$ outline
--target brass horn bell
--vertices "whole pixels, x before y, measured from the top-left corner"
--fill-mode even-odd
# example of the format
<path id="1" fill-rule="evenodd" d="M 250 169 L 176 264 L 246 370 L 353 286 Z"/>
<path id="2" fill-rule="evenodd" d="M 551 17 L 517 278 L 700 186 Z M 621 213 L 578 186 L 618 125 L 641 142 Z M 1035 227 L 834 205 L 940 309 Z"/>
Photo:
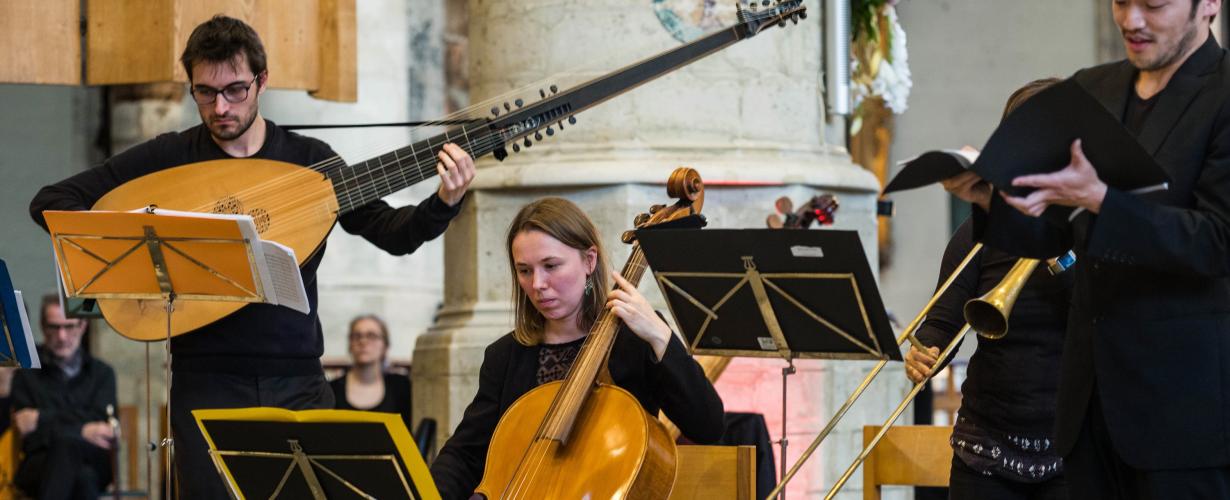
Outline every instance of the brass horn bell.
<path id="1" fill-rule="evenodd" d="M 1009 327 L 1008 318 L 1021 291 L 1039 263 L 1039 259 L 1021 258 L 1009 271 L 997 286 L 981 297 L 967 301 L 964 307 L 964 315 L 971 328 L 984 338 L 999 339 L 1006 335 Z"/>

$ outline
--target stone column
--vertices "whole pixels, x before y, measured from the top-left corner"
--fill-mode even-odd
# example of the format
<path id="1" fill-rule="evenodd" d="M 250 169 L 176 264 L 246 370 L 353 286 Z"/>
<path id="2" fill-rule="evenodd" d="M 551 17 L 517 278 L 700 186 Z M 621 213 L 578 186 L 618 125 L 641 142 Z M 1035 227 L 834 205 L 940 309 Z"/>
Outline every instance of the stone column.
<path id="1" fill-rule="evenodd" d="M 767 31 L 578 116 L 578 123 L 501 163 L 484 157 L 473 191 L 462 213 L 446 233 L 444 305 L 436 322 L 416 343 L 413 368 L 415 418 L 432 417 L 440 423 L 439 445 L 450 435 L 475 393 L 484 346 L 511 330 L 511 279 L 504 242 L 507 225 L 519 207 L 542 196 L 563 196 L 583 206 L 598 226 L 615 266 L 623 264 L 629 249 L 617 240 L 636 214 L 667 200 L 664 183 L 673 168 L 683 165 L 697 168 L 708 185 L 704 212 L 713 228 L 762 228 L 776 198 L 788 195 L 797 202 L 820 192 L 835 192 L 842 201 L 835 228 L 858 230 L 870 261 L 876 263 L 875 177 L 851 163 L 843 145 L 843 123 L 827 123 L 823 112 L 820 14 L 814 11 L 809 19 L 789 29 Z M 576 78 L 549 79 L 580 67 L 609 71 L 679 45 L 655 15 L 651 3 L 628 0 L 525 0 L 521 1 L 469 0 L 470 97 L 480 115 L 495 102 L 537 99 L 539 86 L 580 80 Z M 803 362 L 792 383 L 790 431 L 794 456 L 819 429 L 830 410 L 830 395 L 840 404 L 846 395 L 827 390 L 835 371 L 856 370 L 858 363 Z M 746 383 L 718 385 L 729 410 L 765 412 L 776 438 L 780 420 L 780 371 L 783 361 L 738 359 L 730 365 L 729 376 Z M 791 494 L 819 489 L 821 459 L 808 464 L 811 474 L 792 483 Z M 864 422 L 848 421 L 834 438 L 846 442 Z M 644 280 L 640 289 L 660 306 L 664 304 L 652 280 Z M 510 90 L 529 86 L 526 94 L 510 94 Z"/>

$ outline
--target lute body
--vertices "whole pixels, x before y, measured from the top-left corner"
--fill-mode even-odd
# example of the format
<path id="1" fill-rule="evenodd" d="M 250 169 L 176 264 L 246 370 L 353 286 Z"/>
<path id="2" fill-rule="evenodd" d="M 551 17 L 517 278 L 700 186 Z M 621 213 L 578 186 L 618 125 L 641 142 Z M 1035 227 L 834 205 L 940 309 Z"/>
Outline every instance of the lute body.
<path id="1" fill-rule="evenodd" d="M 332 184 L 326 176 L 307 168 L 278 161 L 246 159 L 242 160 L 218 160 L 189 164 L 153 173 L 133 180 L 110 192 L 96 202 L 93 209 L 124 211 L 155 205 L 161 208 L 187 211 L 244 214 L 252 216 L 262 237 L 292 247 L 300 264 L 311 258 L 325 240 L 336 220 L 339 208 Z M 99 306 L 107 321 L 123 335 L 134 340 L 153 341 L 165 339 L 167 334 L 165 307 L 163 301 L 99 299 Z M 171 317 L 173 334 L 178 335 L 207 325 L 234 312 L 247 304 L 242 302 L 178 301 Z"/>

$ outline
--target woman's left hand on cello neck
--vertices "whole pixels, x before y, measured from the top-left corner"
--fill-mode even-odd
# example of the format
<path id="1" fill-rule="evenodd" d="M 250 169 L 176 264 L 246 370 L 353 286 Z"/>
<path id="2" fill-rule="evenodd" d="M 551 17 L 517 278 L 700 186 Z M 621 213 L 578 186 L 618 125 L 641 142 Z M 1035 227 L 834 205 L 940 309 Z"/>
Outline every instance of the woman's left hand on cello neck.
<path id="1" fill-rule="evenodd" d="M 607 307 L 622 320 L 625 325 L 653 348 L 657 361 L 661 361 L 667 349 L 672 333 L 671 329 L 636 288 L 616 271 L 612 271 L 617 288 L 608 294 Z"/>

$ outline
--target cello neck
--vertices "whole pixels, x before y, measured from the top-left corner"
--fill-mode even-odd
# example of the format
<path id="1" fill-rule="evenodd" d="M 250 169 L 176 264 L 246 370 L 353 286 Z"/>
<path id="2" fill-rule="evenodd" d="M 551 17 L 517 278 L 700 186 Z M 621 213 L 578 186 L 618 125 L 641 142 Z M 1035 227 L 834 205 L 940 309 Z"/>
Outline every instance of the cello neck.
<path id="1" fill-rule="evenodd" d="M 592 327 L 590 333 L 585 341 L 539 431 L 538 439 L 553 440 L 566 445 L 574 424 L 588 396 L 604 370 L 617 334 L 623 322 L 604 305 L 604 310 Z M 638 285 L 647 267 L 647 262 L 639 244 L 633 244 L 631 254 L 620 275 L 634 286 Z"/>

